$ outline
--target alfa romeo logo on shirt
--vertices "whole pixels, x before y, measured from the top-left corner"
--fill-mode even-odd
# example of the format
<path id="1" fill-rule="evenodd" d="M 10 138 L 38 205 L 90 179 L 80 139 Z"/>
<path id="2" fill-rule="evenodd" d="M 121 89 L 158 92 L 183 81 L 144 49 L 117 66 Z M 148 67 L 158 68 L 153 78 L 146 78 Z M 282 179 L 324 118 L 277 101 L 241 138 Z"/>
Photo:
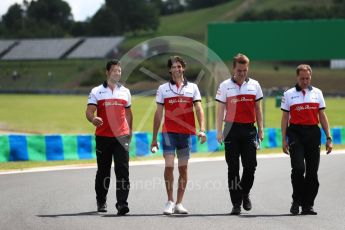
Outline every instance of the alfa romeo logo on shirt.
<path id="1" fill-rule="evenodd" d="M 299 111 L 306 110 L 312 110 L 319 109 L 317 107 L 308 105 L 304 105 L 306 106 L 298 106 L 294 109 L 297 110 L 299 113 Z"/>
<path id="2" fill-rule="evenodd" d="M 125 105 L 116 101 L 113 102 L 104 102 L 104 106 L 106 107 L 111 106 L 123 106 Z"/>
<path id="3" fill-rule="evenodd" d="M 235 98 L 231 99 L 231 103 L 236 104 L 234 103 L 243 102 L 251 102 L 254 100 L 250 98 L 240 97 L 242 98 Z"/>
<path id="4" fill-rule="evenodd" d="M 169 104 L 182 103 L 186 103 L 190 102 L 182 98 L 178 98 L 180 99 L 171 99 L 167 102 L 169 102 Z"/>

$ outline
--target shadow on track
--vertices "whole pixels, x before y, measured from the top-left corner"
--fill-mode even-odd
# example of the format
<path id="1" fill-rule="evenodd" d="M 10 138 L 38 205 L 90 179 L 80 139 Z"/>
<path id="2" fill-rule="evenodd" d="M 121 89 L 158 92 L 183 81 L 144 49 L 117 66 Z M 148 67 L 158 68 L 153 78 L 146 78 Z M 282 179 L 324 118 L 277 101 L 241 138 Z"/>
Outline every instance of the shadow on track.
<path id="1" fill-rule="evenodd" d="M 152 217 L 156 216 L 158 217 L 177 218 L 198 217 L 211 217 L 232 216 L 228 213 L 204 214 L 189 214 L 185 215 L 179 214 L 168 215 L 160 214 L 128 214 L 124 216 L 118 216 L 118 215 L 114 213 L 115 214 L 98 213 L 97 211 L 89 211 L 91 212 L 70 213 L 61 214 L 39 215 L 35 215 L 38 217 L 47 218 L 68 217 L 89 216 L 113 217 Z M 241 214 L 243 215 L 234 216 L 232 217 L 249 218 L 255 218 L 266 217 L 270 218 L 274 217 L 295 216 L 291 214 L 258 214 L 254 215 L 248 214 Z"/>
<path id="2" fill-rule="evenodd" d="M 159 217 L 174 218 L 179 218 L 196 217 L 204 217 L 221 216 L 227 216 L 230 214 L 226 213 L 222 213 L 220 214 L 184 214 L 174 214 L 170 215 L 158 214 L 128 214 L 124 216 L 127 217 L 138 217 L 155 216 Z M 115 214 L 111 215 L 104 215 L 101 217 L 124 217 L 122 216 L 118 216 Z"/>
<path id="3" fill-rule="evenodd" d="M 295 216 L 299 216 L 297 215 L 293 215 L 289 213 L 287 214 L 259 214 L 255 215 L 254 213 L 254 215 L 248 214 L 244 214 L 237 216 L 239 217 L 246 218 L 250 218 L 265 217 L 270 217 L 268 218 L 277 217 L 282 217 Z"/>
<path id="4" fill-rule="evenodd" d="M 65 217 L 82 216 L 86 216 L 99 215 L 97 211 L 91 211 L 89 212 L 72 213 L 61 214 L 57 214 L 43 215 L 36 215 L 37 217 L 41 217 L 46 218 L 44 217 L 52 218 L 61 217 Z"/>

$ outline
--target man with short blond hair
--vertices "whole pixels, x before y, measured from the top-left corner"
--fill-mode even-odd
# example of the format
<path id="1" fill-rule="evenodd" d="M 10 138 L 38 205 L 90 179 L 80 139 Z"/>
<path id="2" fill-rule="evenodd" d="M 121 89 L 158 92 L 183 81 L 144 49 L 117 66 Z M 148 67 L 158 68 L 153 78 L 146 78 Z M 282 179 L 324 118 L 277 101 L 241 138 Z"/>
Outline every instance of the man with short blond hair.
<path id="1" fill-rule="evenodd" d="M 241 206 L 243 202 L 243 208 L 248 211 L 252 209 L 252 206 L 249 194 L 254 182 L 254 176 L 257 164 L 256 153 L 259 143 L 264 138 L 262 114 L 261 109 L 261 99 L 263 99 L 263 95 L 259 82 L 248 77 L 249 59 L 245 54 L 237 54 L 233 59 L 233 76 L 221 83 L 217 91 L 216 100 L 218 102 L 217 119 L 217 139 L 220 144 L 225 143 L 225 156 L 228 167 L 228 186 L 233 207 L 231 213 L 233 215 L 239 215 L 241 212 Z M 242 178 L 239 174 L 240 167 L 239 160 L 240 156 L 242 161 L 243 169 Z M 256 121 L 258 130 L 254 125 Z M 225 122 L 224 131 L 223 128 L 223 122 Z"/>

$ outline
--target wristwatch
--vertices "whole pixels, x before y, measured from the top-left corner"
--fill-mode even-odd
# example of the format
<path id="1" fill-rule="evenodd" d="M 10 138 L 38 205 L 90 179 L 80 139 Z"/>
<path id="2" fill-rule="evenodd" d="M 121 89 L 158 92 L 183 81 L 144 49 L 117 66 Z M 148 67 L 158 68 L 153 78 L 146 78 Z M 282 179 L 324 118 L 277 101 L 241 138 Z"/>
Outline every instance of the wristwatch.
<path id="1" fill-rule="evenodd" d="M 332 141 L 332 136 L 331 138 L 330 136 L 326 138 L 327 142 L 328 140 Z"/>
<path id="2" fill-rule="evenodd" d="M 198 135 L 205 136 L 206 136 L 205 131 L 200 130 Z"/>

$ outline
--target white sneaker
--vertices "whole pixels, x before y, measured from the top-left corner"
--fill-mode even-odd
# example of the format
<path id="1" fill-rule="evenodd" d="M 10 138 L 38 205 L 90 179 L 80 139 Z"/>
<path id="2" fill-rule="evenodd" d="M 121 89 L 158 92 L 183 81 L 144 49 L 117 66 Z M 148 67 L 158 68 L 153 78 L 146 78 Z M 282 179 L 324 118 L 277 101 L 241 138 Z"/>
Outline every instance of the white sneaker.
<path id="1" fill-rule="evenodd" d="M 185 209 L 181 203 L 177 204 L 176 204 L 174 212 L 176 214 L 188 214 L 188 210 L 186 208 Z"/>
<path id="2" fill-rule="evenodd" d="M 165 205 L 164 209 L 163 214 L 167 215 L 171 215 L 174 211 L 175 203 L 171 201 L 168 201 Z"/>

